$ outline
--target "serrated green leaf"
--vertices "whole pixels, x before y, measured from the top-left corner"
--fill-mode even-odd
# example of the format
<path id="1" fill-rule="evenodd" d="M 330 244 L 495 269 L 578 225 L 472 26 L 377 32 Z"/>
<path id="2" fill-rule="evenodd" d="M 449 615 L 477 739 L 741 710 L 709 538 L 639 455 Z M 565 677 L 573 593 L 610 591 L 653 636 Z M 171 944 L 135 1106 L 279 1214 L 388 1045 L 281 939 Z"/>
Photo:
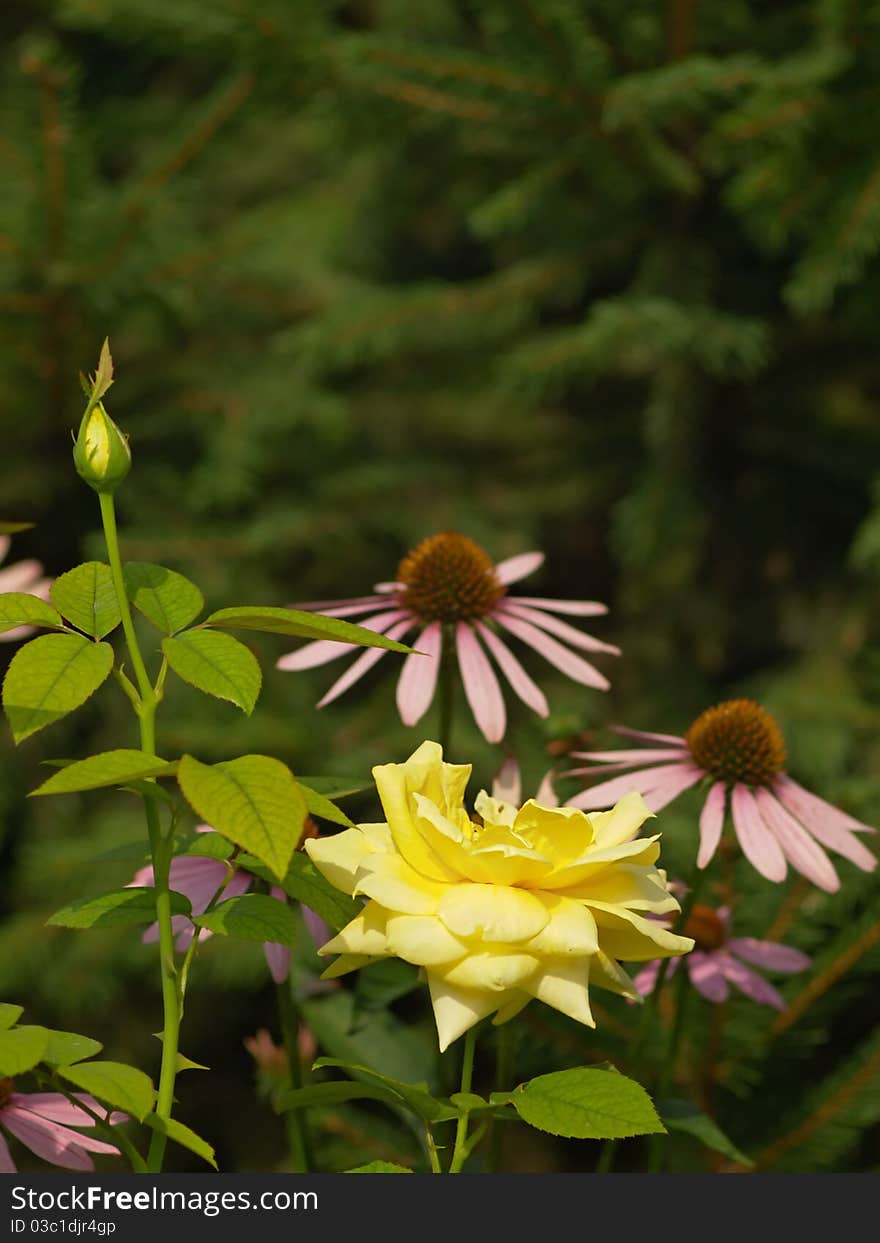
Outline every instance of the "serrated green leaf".
<path id="1" fill-rule="evenodd" d="M 0 1003 L 0 1031 L 5 1030 L 13 1026 L 21 1016 L 23 1012 L 23 1007 L 9 1003 Z"/>
<path id="2" fill-rule="evenodd" d="M 316 914 L 337 931 L 346 926 L 362 910 L 362 904 L 349 897 L 331 885 L 316 868 L 306 854 L 297 852 L 290 861 L 290 865 L 280 885 L 287 893 L 312 909 Z"/>
<path id="3" fill-rule="evenodd" d="M 297 925 L 293 913 L 285 903 L 267 895 L 257 894 L 246 894 L 220 903 L 215 909 L 194 919 L 195 923 L 214 932 L 249 941 L 270 942 L 292 945 L 296 937 Z"/>
<path id="4" fill-rule="evenodd" d="M 410 1174 L 414 1172 L 410 1169 L 390 1162 L 380 1160 L 376 1160 L 367 1164 L 349 1169 L 343 1172 L 349 1174 Z"/>
<path id="5" fill-rule="evenodd" d="M 7 535 L 19 533 L 34 527 L 34 523 L 28 522 L 0 521 L 0 535 Z"/>
<path id="6" fill-rule="evenodd" d="M 40 1026 L 20 1026 L 4 1031 L 0 1031 L 0 1078 L 14 1077 L 31 1069 L 44 1059 L 48 1043 L 48 1030 Z"/>
<path id="7" fill-rule="evenodd" d="M 387 1075 L 382 1074 L 368 1067 L 336 1058 L 323 1057 L 314 1062 L 313 1069 L 331 1068 L 344 1070 L 359 1080 L 377 1085 L 394 1094 L 398 1099 L 398 1104 L 405 1106 L 426 1122 L 435 1123 L 452 1119 L 458 1116 L 460 1110 L 447 1100 L 435 1098 L 430 1092 L 426 1083 L 409 1084 Z"/>
<path id="8" fill-rule="evenodd" d="M 59 1068 L 57 1073 L 76 1086 L 90 1093 L 102 1102 L 127 1113 L 142 1122 L 152 1110 L 156 1092 L 150 1079 L 144 1072 L 124 1064 L 110 1061 L 92 1062 Z"/>
<path id="9" fill-rule="evenodd" d="M 354 822 L 332 802 L 326 797 L 300 781 L 299 784 L 302 791 L 309 814 L 314 815 L 344 827 L 354 827 Z"/>
<path id="10" fill-rule="evenodd" d="M 36 596 L 28 593 L 12 592 L 0 594 L 0 634 L 22 625 L 59 629 L 63 627 L 63 621 L 60 614 L 48 603 Z"/>
<path id="11" fill-rule="evenodd" d="M 121 615 L 109 564 L 93 561 L 84 563 L 55 579 L 50 588 L 51 601 L 64 617 L 79 629 L 95 638 L 100 639 L 113 630 L 121 622 Z"/>
<path id="12" fill-rule="evenodd" d="M 71 1065 L 94 1056 L 102 1050 L 102 1044 L 95 1040 L 79 1034 L 49 1029 L 47 1049 L 41 1060 L 52 1066 Z"/>
<path id="13" fill-rule="evenodd" d="M 260 692 L 262 676 L 259 664 L 251 651 L 231 635 L 196 628 L 162 640 L 162 649 L 172 670 L 185 681 L 204 693 L 229 701 L 240 707 L 248 716 L 252 712 Z"/>
<path id="14" fill-rule="evenodd" d="M 177 764 L 134 749 L 119 749 L 98 754 L 67 765 L 32 792 L 31 796 L 77 792 L 112 786 L 124 785 L 134 780 L 159 776 L 173 776 L 176 772 Z"/>
<path id="15" fill-rule="evenodd" d="M 330 799 L 338 799 L 373 789 L 373 784 L 369 779 L 331 776 L 303 776 L 298 778 L 302 784 Z"/>
<path id="16" fill-rule="evenodd" d="M 93 643 L 77 634 L 54 634 L 39 637 L 30 641 L 17 651 L 9 665 L 3 682 L 3 706 L 16 743 L 52 724 L 80 706 L 99 688 L 109 675 L 113 665 L 114 655 L 112 647 L 106 643 Z"/>
<path id="17" fill-rule="evenodd" d="M 368 629 L 343 620 L 309 612 L 279 608 L 232 607 L 213 612 L 202 625 L 225 629 L 250 630 L 312 640 L 327 640 L 365 647 L 378 647 L 407 654 L 413 649 Z"/>
<path id="18" fill-rule="evenodd" d="M 175 1119 L 162 1119 L 156 1113 L 152 1113 L 142 1120 L 146 1125 L 176 1143 L 190 1150 L 217 1170 L 217 1165 L 214 1150 L 210 1144 L 189 1128 Z"/>
<path id="19" fill-rule="evenodd" d="M 124 577 L 127 594 L 132 605 L 167 635 L 172 635 L 191 623 L 198 615 L 204 606 L 204 598 L 199 588 L 183 575 L 159 565 L 146 562 L 127 562 L 124 567 Z"/>
<path id="20" fill-rule="evenodd" d="M 266 864 L 275 878 L 284 877 L 302 833 L 306 812 L 303 796 L 291 771 L 277 759 L 258 755 L 247 755 L 234 760 L 210 766 L 201 763 L 190 756 L 184 756 L 179 763 L 178 781 L 186 799 L 201 818 L 219 832 Z"/>
<path id="21" fill-rule="evenodd" d="M 72 928 L 110 927 L 151 923 L 156 919 L 155 890 L 151 887 L 129 887 L 92 898 L 79 899 L 56 912 L 46 921 L 48 925 Z M 185 895 L 171 891 L 171 914 L 189 915 L 191 909 L 189 900 Z"/>
<path id="22" fill-rule="evenodd" d="M 667 1129 L 683 1132 L 689 1134 L 705 1146 L 726 1156 L 739 1164 L 750 1166 L 754 1164 L 723 1132 L 714 1120 L 704 1113 L 696 1105 L 684 1100 L 672 1099 L 658 1103 L 658 1112 Z"/>
<path id="23" fill-rule="evenodd" d="M 235 848 L 229 840 L 217 833 L 199 833 L 179 846 L 175 853 L 182 856 L 193 857 L 203 857 L 223 861 L 227 860 Z M 271 877 L 271 872 L 266 874 Z"/>
<path id="24" fill-rule="evenodd" d="M 521 1118 L 531 1126 L 551 1134 L 573 1138 L 608 1139 L 666 1132 L 650 1098 L 638 1083 L 616 1072 L 589 1068 L 577 1068 L 539 1076 L 514 1090 L 511 1102 Z"/>

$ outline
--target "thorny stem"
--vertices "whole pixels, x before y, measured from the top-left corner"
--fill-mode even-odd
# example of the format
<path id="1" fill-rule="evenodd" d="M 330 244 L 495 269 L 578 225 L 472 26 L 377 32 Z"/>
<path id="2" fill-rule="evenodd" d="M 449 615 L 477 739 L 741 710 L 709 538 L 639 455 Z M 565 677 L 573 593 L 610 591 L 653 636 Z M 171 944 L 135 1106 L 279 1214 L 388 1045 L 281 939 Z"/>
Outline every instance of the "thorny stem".
<path id="1" fill-rule="evenodd" d="M 460 1173 L 468 1155 L 467 1140 L 468 1134 L 469 1112 L 464 1109 L 458 1118 L 453 1153 L 449 1169 L 450 1174 Z M 471 1027 L 466 1034 L 462 1062 L 461 1081 L 460 1090 L 462 1094 L 470 1093 L 472 1081 L 477 1031 L 476 1027 Z"/>

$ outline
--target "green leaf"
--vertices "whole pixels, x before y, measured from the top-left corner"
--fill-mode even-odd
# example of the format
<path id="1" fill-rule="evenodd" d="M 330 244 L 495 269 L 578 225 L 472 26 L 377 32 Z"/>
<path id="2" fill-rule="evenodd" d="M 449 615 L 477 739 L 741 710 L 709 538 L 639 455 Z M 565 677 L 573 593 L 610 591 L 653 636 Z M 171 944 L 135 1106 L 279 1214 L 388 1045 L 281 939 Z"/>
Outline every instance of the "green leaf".
<path id="1" fill-rule="evenodd" d="M 259 695 L 262 679 L 260 667 L 252 652 L 243 644 L 230 635 L 198 629 L 184 632 L 176 637 L 162 639 L 162 649 L 172 670 L 185 681 L 204 693 L 232 702 L 250 716 Z"/>
<path id="2" fill-rule="evenodd" d="M 129 887 L 92 898 L 79 899 L 56 912 L 46 921 L 48 925 L 72 928 L 109 927 L 150 923 L 156 919 L 155 890 L 151 887 Z M 171 891 L 171 909 L 173 914 L 190 915 L 190 901 L 182 894 Z"/>
<path id="3" fill-rule="evenodd" d="M 217 1166 L 214 1149 L 208 1143 L 187 1126 L 174 1119 L 162 1119 L 156 1113 L 152 1113 L 142 1120 L 150 1128 L 191 1151 L 200 1157 L 217 1170 Z"/>
<path id="4" fill-rule="evenodd" d="M 390 1162 L 380 1160 L 376 1160 L 364 1165 L 349 1169 L 343 1172 L 349 1174 L 410 1174 L 414 1172 L 410 1169 Z"/>
<path id="5" fill-rule="evenodd" d="M 300 782 L 316 792 L 332 799 L 337 799 L 373 789 L 373 784 L 369 779 L 329 776 L 304 776 L 299 778 Z"/>
<path id="6" fill-rule="evenodd" d="M 16 534 L 34 527 L 34 523 L 28 522 L 0 521 L 0 535 Z"/>
<path id="7" fill-rule="evenodd" d="M 351 1081 L 337 1081 L 329 1083 L 322 1083 L 287 1091 L 279 1095 L 275 1102 L 275 1112 L 282 1112 L 315 1106 L 326 1106 L 339 1104 L 350 1100 L 365 1099 L 378 1100 L 398 1110 L 402 1105 L 402 1101 L 395 1093 L 378 1085 Z"/>
<path id="8" fill-rule="evenodd" d="M 362 904 L 339 891 L 328 882 L 304 853 L 297 852 L 291 860 L 289 868 L 281 883 L 281 887 L 290 895 L 309 907 L 321 918 L 337 931 L 346 926 L 362 910 Z"/>
<path id="9" fill-rule="evenodd" d="M 94 1056 L 102 1050 L 102 1044 L 95 1040 L 78 1034 L 48 1029 L 48 1047 L 41 1060 L 52 1066 L 70 1065 Z"/>
<path id="10" fill-rule="evenodd" d="M 407 995 L 419 986 L 419 969 L 413 965 L 400 959 L 386 958 L 372 963 L 356 972 L 356 979 L 354 993 L 358 1009 L 384 1009 L 401 997 Z"/>
<path id="11" fill-rule="evenodd" d="M 302 791 L 309 814 L 314 815 L 344 827 L 354 827 L 354 822 L 332 802 L 328 798 L 309 787 L 300 781 L 299 784 Z"/>
<path id="12" fill-rule="evenodd" d="M 577 1068 L 538 1076 L 515 1090 L 510 1101 L 521 1118 L 531 1126 L 554 1135 L 576 1138 L 607 1139 L 666 1132 L 649 1096 L 638 1083 L 616 1072 L 589 1068 Z"/>
<path id="13" fill-rule="evenodd" d="M 306 812 L 303 798 L 293 774 L 281 761 L 258 755 L 249 755 L 211 766 L 203 764 L 188 755 L 180 759 L 178 780 L 184 795 L 195 811 L 205 822 L 266 864 L 277 879 L 284 876 L 301 835 Z"/>
<path id="14" fill-rule="evenodd" d="M 460 1110 L 448 1101 L 435 1098 L 430 1092 L 426 1083 L 409 1084 L 375 1071 L 368 1067 L 333 1058 L 323 1057 L 314 1062 L 313 1069 L 331 1068 L 344 1070 L 359 1079 L 379 1086 L 396 1095 L 398 1105 L 404 1105 L 424 1121 L 434 1123 L 452 1119 L 458 1116 Z M 487 1107 L 487 1102 L 481 1102 Z"/>
<path id="15" fill-rule="evenodd" d="M 92 1094 L 102 1102 L 127 1113 L 142 1122 L 152 1110 L 156 1093 L 150 1078 L 143 1072 L 127 1065 L 111 1061 L 100 1061 L 59 1068 L 57 1073 L 78 1087 Z"/>
<path id="16" fill-rule="evenodd" d="M 315 1034 L 319 1044 L 330 1055 L 351 1064 L 374 1068 L 373 1073 L 410 1084 L 427 1083 L 429 1092 L 435 1090 L 438 1071 L 436 1035 L 432 1029 L 402 1023 L 388 1011 L 358 1012 L 353 998 L 348 990 L 340 989 L 322 997 L 304 998 L 301 1002 L 303 1018 Z"/>
<path id="17" fill-rule="evenodd" d="M 106 643 L 93 643 L 80 635 L 70 634 L 43 635 L 30 641 L 17 651 L 8 667 L 3 685 L 3 705 L 16 743 L 52 724 L 80 706 L 97 690 L 110 674 L 114 659 L 113 647 Z"/>
<path id="18" fill-rule="evenodd" d="M 225 629 L 250 630 L 312 640 L 328 640 L 361 646 L 376 647 L 406 653 L 412 651 L 409 647 L 363 627 L 335 618 L 326 617 L 321 614 L 282 608 L 232 607 L 213 612 L 202 625 Z"/>
<path id="19" fill-rule="evenodd" d="M 36 596 L 28 593 L 11 592 L 0 594 L 0 634 L 22 625 L 38 626 L 58 629 L 63 627 L 63 621 L 59 613 L 48 603 Z"/>
<path id="20" fill-rule="evenodd" d="M 667 1129 L 688 1133 L 705 1146 L 726 1156 L 737 1163 L 750 1167 L 754 1164 L 721 1130 L 714 1120 L 700 1110 L 696 1105 L 684 1100 L 672 1099 L 658 1103 L 658 1111 Z"/>
<path id="21" fill-rule="evenodd" d="M 85 633 L 99 640 L 112 631 L 122 620 L 110 567 L 102 562 L 93 561 L 84 563 L 55 579 L 50 588 L 52 602 L 64 617 Z"/>
<path id="22" fill-rule="evenodd" d="M 48 1032 L 46 1028 L 38 1026 L 20 1026 L 0 1033 L 0 1077 L 13 1077 L 31 1069 L 44 1059 L 48 1043 Z"/>
<path id="23" fill-rule="evenodd" d="M 189 625 L 201 611 L 204 606 L 204 598 L 199 588 L 184 576 L 162 566 L 146 562 L 127 562 L 124 567 L 124 579 L 127 593 L 132 605 L 167 635 L 171 635 Z"/>
<path id="24" fill-rule="evenodd" d="M 220 861 L 226 861 L 232 853 L 235 848 L 229 840 L 217 833 L 197 833 L 177 849 L 177 854 L 189 857 L 201 857 L 210 858 Z M 266 874 L 271 877 L 271 872 Z"/>
<path id="25" fill-rule="evenodd" d="M 16 1023 L 23 1013 L 23 1007 L 9 1003 L 0 1003 L 0 1031 L 5 1030 L 11 1027 Z"/>
<path id="26" fill-rule="evenodd" d="M 213 911 L 194 919 L 195 923 L 212 931 L 247 941 L 270 942 L 292 945 L 295 939 L 297 927 L 293 912 L 285 903 L 267 895 L 257 894 L 246 894 L 220 903 Z"/>
<path id="27" fill-rule="evenodd" d="M 176 762 L 169 762 L 144 752 L 132 749 L 120 749 L 98 754 L 81 761 L 71 763 L 49 778 L 40 786 L 31 792 L 31 796 L 77 792 L 112 786 L 124 785 L 133 780 L 159 776 L 174 776 L 177 768 Z"/>

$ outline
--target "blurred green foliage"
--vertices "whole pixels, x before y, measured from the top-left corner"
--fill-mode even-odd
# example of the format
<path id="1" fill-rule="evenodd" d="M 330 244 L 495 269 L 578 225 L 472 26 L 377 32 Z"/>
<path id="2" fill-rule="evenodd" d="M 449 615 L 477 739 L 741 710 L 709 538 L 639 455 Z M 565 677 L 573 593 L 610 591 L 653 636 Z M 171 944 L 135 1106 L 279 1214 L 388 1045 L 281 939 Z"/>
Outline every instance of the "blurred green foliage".
<path id="1" fill-rule="evenodd" d="M 880 62 L 880 5 L 874 0 L 747 2 L 564 0 L 176 0 L 31 0 L 0 12 L 0 504 L 3 516 L 38 524 L 15 538 L 11 559 L 38 556 L 53 575 L 101 551 L 94 498 L 73 473 L 68 441 L 82 407 L 75 373 L 92 367 L 109 333 L 119 376 L 107 407 L 131 437 L 135 466 L 120 498 L 126 555 L 175 566 L 203 586 L 209 604 L 280 604 L 364 593 L 422 536 L 449 527 L 467 532 L 497 558 L 541 546 L 548 561 L 529 591 L 608 600 L 613 612 L 595 630 L 625 648 L 608 696 L 587 692 L 534 663 L 553 708 L 545 724 L 514 710 L 510 741 L 533 788 L 548 763 L 546 746 L 617 719 L 645 729 L 681 730 L 701 707 L 733 692 L 758 696 L 784 725 L 793 774 L 864 819 L 878 821 L 880 667 L 876 600 L 880 558 L 880 135 L 875 122 Z M 744 1001 L 702 1016 L 682 1075 L 751 1155 L 766 1149 L 772 1169 L 878 1168 L 878 885 L 843 862 L 838 897 L 772 887 L 737 867 L 737 930 L 762 936 L 788 901 L 786 938 L 832 966 L 861 937 L 851 968 L 766 1047 L 772 1015 Z M 0 995 L 28 1004 L 30 1020 L 90 1032 L 115 1055 L 152 1067 L 159 1010 L 154 957 L 134 937 L 43 928 L 44 917 L 72 896 L 126 882 L 135 862 L 95 856 L 141 836 L 136 804 L 122 794 L 25 803 L 42 759 L 134 743 L 123 697 L 112 685 L 78 717 L 15 751 L 0 743 Z M 402 758 L 435 724 L 409 732 L 395 719 L 391 655 L 354 694 L 315 714 L 328 673 L 271 673 L 285 641 L 253 640 L 268 675 L 253 719 L 177 685 L 161 709 L 160 749 L 214 760 L 245 750 L 274 753 L 301 772 L 364 774 L 373 763 Z M 256 1097 L 243 1037 L 272 1022 L 272 997 L 258 952 L 226 942 L 206 947 L 188 1007 L 184 1051 L 215 1069 L 181 1079 L 182 1117 L 216 1142 L 222 1168 L 253 1169 L 283 1165 L 283 1127 Z M 611 1005 L 595 1039 L 548 1011 L 527 1016 L 518 1076 L 608 1055 L 629 1012 Z M 384 1118 L 343 1109 L 325 1132 L 327 1163 L 404 1158 L 414 1140 Z M 695 851 L 696 796 L 662 815 L 670 870 L 687 874 Z M 509 1159 L 527 1168 L 589 1168 L 596 1154 L 529 1138 Z M 474 793 L 501 761 L 462 720 L 454 758 L 476 760 Z M 400 1006 L 421 1040 L 424 1012 L 410 996 Z M 314 1024 L 344 1026 L 341 995 Z M 682 1139 L 680 1161 L 704 1159 Z"/>

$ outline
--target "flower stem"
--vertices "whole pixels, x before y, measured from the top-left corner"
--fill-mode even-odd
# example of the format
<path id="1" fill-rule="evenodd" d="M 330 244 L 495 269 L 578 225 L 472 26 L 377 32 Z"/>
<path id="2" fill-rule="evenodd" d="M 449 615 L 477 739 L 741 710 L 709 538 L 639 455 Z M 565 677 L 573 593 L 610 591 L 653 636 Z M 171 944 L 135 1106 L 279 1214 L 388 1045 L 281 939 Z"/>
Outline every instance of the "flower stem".
<path id="1" fill-rule="evenodd" d="M 442 1173 L 442 1169 L 435 1139 L 432 1131 L 430 1125 L 426 1125 L 426 1143 L 431 1169 L 431 1173 L 436 1174 Z"/>
<path id="2" fill-rule="evenodd" d="M 496 1059 L 495 1090 L 501 1092 L 508 1089 L 513 1072 L 514 1054 L 511 1029 L 506 1023 L 496 1028 Z M 488 1171 L 494 1173 L 499 1171 L 502 1162 L 504 1134 L 503 1125 L 497 1118 L 491 1117 L 489 1125 L 488 1158 L 487 1163 Z"/>
<path id="3" fill-rule="evenodd" d="M 673 1077 L 685 1024 L 685 1017 L 690 993 L 688 976 L 686 969 L 682 969 L 677 980 L 675 1019 L 655 1092 L 655 1101 L 660 1102 L 669 1090 Z M 664 1164 L 667 1150 L 667 1137 L 663 1134 L 653 1135 L 650 1143 L 649 1172 L 660 1172 Z"/>
<path id="4" fill-rule="evenodd" d="M 438 677 L 439 722 L 439 735 L 438 740 L 442 748 L 445 760 L 449 759 L 454 702 L 456 662 L 455 636 L 454 625 L 447 623 L 443 623 L 441 659 Z"/>
<path id="5" fill-rule="evenodd" d="M 290 1085 L 293 1090 L 303 1086 L 302 1064 L 299 1049 L 300 1020 L 292 992 L 291 980 L 289 978 L 277 985 L 277 996 L 282 1034 L 288 1058 Z M 293 1173 L 307 1173 L 310 1167 L 310 1149 L 307 1122 L 303 1109 L 288 1110 L 287 1122 Z"/>
<path id="6" fill-rule="evenodd" d="M 464 1110 L 458 1118 L 453 1153 L 449 1169 L 450 1174 L 460 1173 L 468 1155 L 467 1140 L 468 1135 L 469 1111 Z M 476 1027 L 471 1027 L 466 1034 L 462 1062 L 460 1091 L 465 1094 L 471 1091 L 477 1031 Z"/>
<path id="7" fill-rule="evenodd" d="M 156 1114 L 167 1121 L 172 1115 L 178 1053 L 180 1018 L 180 1000 L 178 992 L 169 880 L 173 846 L 171 834 L 163 838 L 156 796 L 148 793 L 143 798 L 153 866 L 158 928 L 164 1020 L 162 1040 L 162 1053 Z M 108 557 L 127 647 L 138 690 L 137 714 L 139 723 L 141 751 L 155 755 L 155 718 L 159 698 L 146 670 L 134 626 L 125 586 L 119 546 L 113 495 L 101 492 L 99 499 Z M 152 1136 L 147 1161 L 149 1173 L 161 1172 L 167 1138 L 156 1130 Z"/>

